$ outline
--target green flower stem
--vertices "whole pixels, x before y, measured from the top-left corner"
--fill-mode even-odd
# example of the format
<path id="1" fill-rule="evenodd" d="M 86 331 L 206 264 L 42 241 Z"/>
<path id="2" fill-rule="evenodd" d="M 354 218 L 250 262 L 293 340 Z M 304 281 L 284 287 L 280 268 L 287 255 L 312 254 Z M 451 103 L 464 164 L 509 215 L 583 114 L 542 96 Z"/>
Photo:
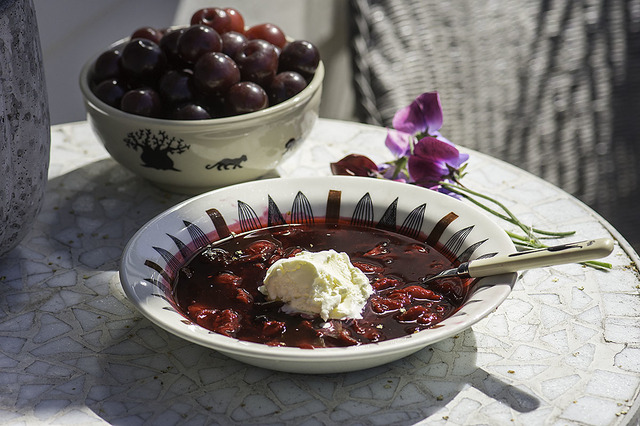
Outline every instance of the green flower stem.
<path id="1" fill-rule="evenodd" d="M 597 269 L 608 270 L 612 269 L 612 264 L 607 262 L 595 261 L 585 261 L 587 262 L 582 262 L 583 265 L 593 267 Z"/>
<path id="2" fill-rule="evenodd" d="M 521 222 L 504 204 L 487 195 L 479 193 L 461 185 L 457 184 L 452 184 L 448 182 L 440 182 L 439 184 L 443 187 L 466 198 L 466 199 L 480 207 L 486 211 L 504 220 L 517 226 L 533 239 L 538 240 L 531 234 L 534 233 L 551 237 L 564 237 L 574 235 L 576 231 L 557 232 L 542 230 L 536 228 L 528 227 Z M 470 196 L 469 194 L 489 201 L 500 207 L 507 215 L 503 214 L 493 209 Z"/>
<path id="3" fill-rule="evenodd" d="M 534 234 L 544 235 L 548 237 L 565 237 L 575 234 L 575 231 L 559 232 L 546 231 L 524 225 L 505 205 L 489 196 L 479 193 L 459 184 L 452 184 L 448 182 L 440 182 L 441 186 L 463 197 L 488 212 L 502 219 L 519 227 L 527 235 L 523 236 L 509 231 L 505 231 L 515 245 L 520 248 L 534 249 L 535 248 L 548 248 Z M 596 261 L 587 261 L 580 264 L 598 269 L 606 270 L 612 268 L 611 263 Z M 490 201 L 502 209 L 507 214 L 504 214 L 484 204 L 471 196 L 472 195 Z"/>
<path id="4" fill-rule="evenodd" d="M 522 236 L 518 234 L 514 233 L 510 231 L 505 231 L 510 238 L 511 238 L 514 243 L 514 244 L 519 245 L 526 247 L 534 247 L 539 244 L 541 244 L 537 241 L 527 236 Z"/>
<path id="5" fill-rule="evenodd" d="M 489 196 L 482 194 L 460 185 L 455 185 L 444 182 L 440 182 L 441 186 L 461 195 L 465 196 L 471 201 L 476 201 L 469 197 L 464 193 L 468 193 L 474 196 L 482 198 L 495 204 L 503 210 L 506 214 L 506 216 L 501 214 L 498 216 L 517 226 L 524 231 L 527 235 L 531 235 L 531 230 L 527 227 L 518 219 L 515 216 L 505 205 Z M 478 205 L 481 206 L 481 203 L 473 202 Z"/>
<path id="6" fill-rule="evenodd" d="M 402 157 L 391 164 L 395 167 L 393 175 L 393 179 L 396 179 L 399 175 L 402 172 L 407 169 L 408 159 L 408 157 Z"/>

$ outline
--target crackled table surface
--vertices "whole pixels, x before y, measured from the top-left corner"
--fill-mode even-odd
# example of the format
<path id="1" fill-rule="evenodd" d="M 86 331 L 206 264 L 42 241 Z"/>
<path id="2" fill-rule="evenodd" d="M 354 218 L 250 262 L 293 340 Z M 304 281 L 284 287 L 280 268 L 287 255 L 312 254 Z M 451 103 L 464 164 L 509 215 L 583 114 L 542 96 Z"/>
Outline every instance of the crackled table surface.
<path id="1" fill-rule="evenodd" d="M 136 177 L 111 160 L 85 122 L 53 126 L 50 177 L 45 203 L 33 230 L 19 246 L 0 260 L 0 424 L 115 424 L 119 425 L 296 424 L 350 424 L 395 425 L 423 424 L 617 425 L 637 422 L 636 402 L 640 388 L 640 311 L 638 257 L 620 235 L 590 209 L 562 191 L 514 167 L 471 151 L 466 185 L 498 197 L 525 222 L 557 230 L 576 230 L 576 239 L 613 236 L 617 245 L 608 260 L 614 266 L 607 272 L 572 264 L 521 273 L 511 295 L 496 311 L 467 331 L 389 365 L 346 374 L 306 375 L 280 373 L 248 366 L 169 334 L 144 319 L 125 298 L 118 279 L 118 263 L 125 244 L 141 225 L 186 197 L 167 193 Z M 387 159 L 384 128 L 320 119 L 302 148 L 278 170 L 282 176 L 329 176 L 329 164 L 352 152 L 366 154 L 378 161 Z"/>

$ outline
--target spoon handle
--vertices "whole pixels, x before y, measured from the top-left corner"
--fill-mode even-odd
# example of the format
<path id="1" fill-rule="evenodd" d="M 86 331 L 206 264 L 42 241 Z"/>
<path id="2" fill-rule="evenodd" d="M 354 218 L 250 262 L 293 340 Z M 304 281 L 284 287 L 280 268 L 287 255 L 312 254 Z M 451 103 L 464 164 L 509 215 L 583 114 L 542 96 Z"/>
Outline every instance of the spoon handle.
<path id="1" fill-rule="evenodd" d="M 605 257 L 613 251 L 613 242 L 609 237 L 578 242 L 563 244 L 545 248 L 513 253 L 508 255 L 497 256 L 490 258 L 473 260 L 468 263 L 468 274 L 472 277 L 483 277 L 487 276 L 561 264 L 580 262 Z"/>

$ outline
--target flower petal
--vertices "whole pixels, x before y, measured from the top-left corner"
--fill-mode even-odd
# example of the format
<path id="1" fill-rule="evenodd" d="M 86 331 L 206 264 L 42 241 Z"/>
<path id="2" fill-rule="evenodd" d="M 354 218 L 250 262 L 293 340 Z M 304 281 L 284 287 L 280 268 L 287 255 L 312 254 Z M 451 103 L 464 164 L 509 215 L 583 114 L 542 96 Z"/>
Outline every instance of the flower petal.
<path id="1" fill-rule="evenodd" d="M 451 145 L 456 146 L 450 140 L 445 137 L 438 131 L 431 132 L 429 136 L 435 137 L 437 139 L 447 143 Z"/>
<path id="2" fill-rule="evenodd" d="M 418 185 L 428 187 L 435 186 L 448 174 L 448 170 L 443 163 L 413 156 L 409 160 L 408 165 L 411 179 Z"/>
<path id="3" fill-rule="evenodd" d="M 458 168 L 468 161 L 469 157 L 469 154 L 463 153 L 459 153 L 458 159 L 457 160 L 457 164 L 455 161 L 451 163 L 448 163 L 448 164 L 457 169 Z"/>
<path id="4" fill-rule="evenodd" d="M 415 100 L 420 106 L 426 125 L 426 130 L 429 134 L 433 134 L 442 128 L 443 121 L 443 114 L 440 100 L 438 92 L 428 92 L 422 94 Z"/>
<path id="5" fill-rule="evenodd" d="M 356 154 L 350 154 L 337 162 L 329 164 L 334 175 L 340 175 L 359 176 L 368 177 L 377 175 L 378 167 L 372 160 L 365 156 Z"/>
<path id="6" fill-rule="evenodd" d="M 433 137 L 425 137 L 416 143 L 413 156 L 445 161 L 452 161 L 457 162 L 460 155 L 460 153 L 456 147 L 450 143 L 438 139 Z"/>
<path id="7" fill-rule="evenodd" d="M 401 157 L 409 154 L 411 149 L 411 145 L 414 138 L 412 134 L 397 130 L 393 129 L 388 129 L 385 144 L 390 151 L 397 157 Z"/>
<path id="8" fill-rule="evenodd" d="M 422 133 L 426 132 L 430 134 L 437 131 L 442 127 L 443 119 L 443 115 L 439 95 L 437 92 L 428 92 L 420 95 L 409 105 L 397 111 L 392 122 L 394 128 L 401 131 L 412 134 Z"/>
<path id="9" fill-rule="evenodd" d="M 392 124 L 395 129 L 411 134 L 423 133 L 426 128 L 426 123 L 421 115 L 421 112 L 419 108 L 415 103 L 411 103 L 411 104 L 398 110 L 394 116 Z"/>
<path id="10" fill-rule="evenodd" d="M 425 137 L 418 142 L 414 148 L 414 153 L 409 158 L 408 167 L 411 178 L 417 183 L 423 185 L 434 185 L 449 175 L 450 171 L 447 165 L 456 169 L 468 159 L 468 154 L 461 154 L 456 147 L 448 143 L 432 137 Z"/>

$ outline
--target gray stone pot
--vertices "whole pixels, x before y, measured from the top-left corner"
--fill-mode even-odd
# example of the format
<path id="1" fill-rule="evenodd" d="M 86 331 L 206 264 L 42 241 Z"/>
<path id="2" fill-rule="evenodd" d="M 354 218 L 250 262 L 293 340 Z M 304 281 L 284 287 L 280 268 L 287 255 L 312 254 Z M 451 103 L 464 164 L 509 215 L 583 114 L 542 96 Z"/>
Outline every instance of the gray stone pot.
<path id="1" fill-rule="evenodd" d="M 46 185 L 49 162 L 50 136 L 50 122 L 41 51 L 34 6 L 31 0 L 0 0 L 0 256 L 5 254 L 19 243 L 31 228 L 41 206 Z"/>

